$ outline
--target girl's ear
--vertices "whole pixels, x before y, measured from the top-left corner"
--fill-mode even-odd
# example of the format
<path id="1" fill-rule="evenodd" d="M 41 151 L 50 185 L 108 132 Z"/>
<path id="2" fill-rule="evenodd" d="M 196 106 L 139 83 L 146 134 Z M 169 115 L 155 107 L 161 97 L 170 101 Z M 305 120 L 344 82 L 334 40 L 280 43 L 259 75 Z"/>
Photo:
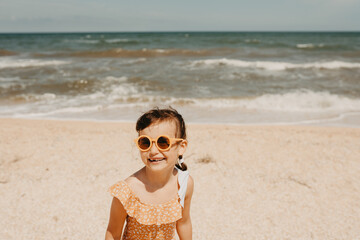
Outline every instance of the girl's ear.
<path id="1" fill-rule="evenodd" d="M 187 140 L 182 140 L 182 142 L 180 144 L 180 148 L 178 152 L 178 155 L 183 155 L 185 152 L 187 148 L 188 143 Z"/>

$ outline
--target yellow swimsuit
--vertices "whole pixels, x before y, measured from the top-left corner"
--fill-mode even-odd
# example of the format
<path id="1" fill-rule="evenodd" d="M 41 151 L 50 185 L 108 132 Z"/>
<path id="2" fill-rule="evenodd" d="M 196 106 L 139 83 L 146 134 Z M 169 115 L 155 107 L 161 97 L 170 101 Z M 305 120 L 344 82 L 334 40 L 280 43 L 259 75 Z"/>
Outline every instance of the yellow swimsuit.
<path id="1" fill-rule="evenodd" d="M 112 196 L 118 198 L 122 204 L 127 214 L 125 228 L 122 240 L 148 240 L 152 239 L 161 240 L 174 240 L 175 238 L 176 221 L 182 218 L 182 210 L 187 184 L 187 180 L 189 175 L 187 171 L 178 170 L 178 180 L 180 187 L 177 197 L 165 203 L 159 204 L 150 204 L 141 202 L 139 198 L 134 193 L 130 187 L 125 181 L 121 181 L 111 186 L 109 190 Z"/>

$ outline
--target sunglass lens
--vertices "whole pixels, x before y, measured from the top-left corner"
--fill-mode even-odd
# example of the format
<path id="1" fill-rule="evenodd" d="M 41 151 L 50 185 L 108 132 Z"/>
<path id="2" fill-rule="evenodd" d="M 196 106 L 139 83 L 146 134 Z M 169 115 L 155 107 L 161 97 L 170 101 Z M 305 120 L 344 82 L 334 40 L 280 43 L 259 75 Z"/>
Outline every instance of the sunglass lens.
<path id="1" fill-rule="evenodd" d="M 170 139 L 169 139 L 166 137 L 162 136 L 158 138 L 157 143 L 158 147 L 161 149 L 165 149 L 169 148 L 170 144 Z"/>
<path id="2" fill-rule="evenodd" d="M 151 143 L 149 138 L 145 137 L 142 137 L 138 139 L 138 146 L 142 149 L 144 150 L 149 148 Z"/>

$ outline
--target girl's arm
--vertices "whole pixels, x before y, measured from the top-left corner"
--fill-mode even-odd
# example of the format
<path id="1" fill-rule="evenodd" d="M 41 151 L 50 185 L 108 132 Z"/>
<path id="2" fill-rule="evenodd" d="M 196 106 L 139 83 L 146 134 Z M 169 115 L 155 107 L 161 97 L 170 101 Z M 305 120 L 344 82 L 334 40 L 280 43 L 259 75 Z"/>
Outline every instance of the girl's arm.
<path id="1" fill-rule="evenodd" d="M 188 184 L 184 202 L 184 207 L 182 213 L 182 217 L 181 219 L 177 221 L 176 226 L 177 232 L 179 236 L 180 240 L 192 240 L 192 225 L 190 215 L 190 204 L 193 192 L 194 186 L 194 182 L 191 176 L 189 176 Z"/>
<path id="2" fill-rule="evenodd" d="M 118 199 L 114 197 L 112 201 L 112 205 L 111 206 L 109 222 L 106 233 L 105 238 L 105 240 L 120 240 L 121 238 L 123 227 L 127 214 L 124 208 L 119 199 Z"/>

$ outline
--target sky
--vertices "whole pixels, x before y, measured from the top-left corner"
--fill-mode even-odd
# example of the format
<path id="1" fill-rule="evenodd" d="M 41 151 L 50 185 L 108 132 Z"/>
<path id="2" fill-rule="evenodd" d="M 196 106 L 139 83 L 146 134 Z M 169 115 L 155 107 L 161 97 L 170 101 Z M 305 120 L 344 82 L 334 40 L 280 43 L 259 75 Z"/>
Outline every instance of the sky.
<path id="1" fill-rule="evenodd" d="M 146 1 L 134 0 L 130 1 L 116 0 L 36 0 L 0 0 L 0 32 L 58 32 L 147 31 L 360 31 L 360 0 L 220 0 L 184 0 L 180 1 L 168 0 L 150 0 Z"/>

